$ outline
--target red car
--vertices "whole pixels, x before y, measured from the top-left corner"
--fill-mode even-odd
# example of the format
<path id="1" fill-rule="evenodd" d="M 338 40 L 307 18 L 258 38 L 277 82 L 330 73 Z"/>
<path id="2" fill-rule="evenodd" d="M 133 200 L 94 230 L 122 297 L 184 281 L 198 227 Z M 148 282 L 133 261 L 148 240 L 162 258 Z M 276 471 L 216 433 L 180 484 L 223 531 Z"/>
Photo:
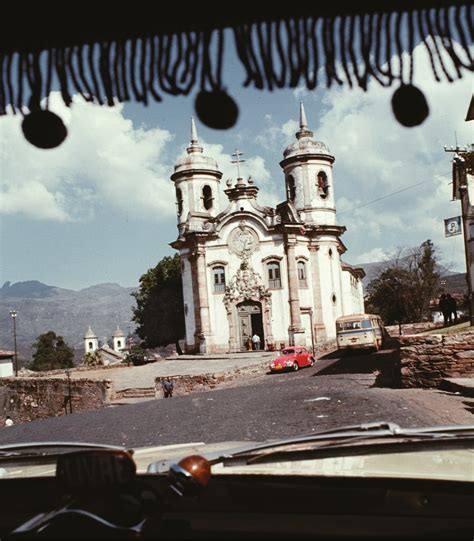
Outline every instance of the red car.
<path id="1" fill-rule="evenodd" d="M 298 346 L 291 347 L 288 347 L 281 351 L 279 356 L 270 363 L 270 371 L 273 372 L 288 370 L 296 371 L 300 368 L 313 366 L 315 361 L 311 352 L 304 347 Z"/>

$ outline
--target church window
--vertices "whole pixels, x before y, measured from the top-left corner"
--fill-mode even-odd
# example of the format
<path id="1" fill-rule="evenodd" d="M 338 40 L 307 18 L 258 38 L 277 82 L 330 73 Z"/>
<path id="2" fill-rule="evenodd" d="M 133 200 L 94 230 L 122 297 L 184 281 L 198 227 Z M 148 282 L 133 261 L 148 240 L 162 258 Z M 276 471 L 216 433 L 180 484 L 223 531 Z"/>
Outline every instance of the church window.
<path id="1" fill-rule="evenodd" d="M 88 347 L 89 345 L 89 350 L 92 350 L 93 348 L 93 343 L 91 342 L 89 342 Z"/>
<path id="2" fill-rule="evenodd" d="M 306 266 L 304 262 L 302 261 L 298 261 L 297 267 L 298 271 L 298 275 L 299 287 L 307 287 L 306 270 Z"/>
<path id="3" fill-rule="evenodd" d="M 325 172 L 321 171 L 317 174 L 316 182 L 318 195 L 323 199 L 324 199 L 328 196 L 329 190 L 329 186 L 327 176 Z"/>
<path id="4" fill-rule="evenodd" d="M 337 304 L 336 303 L 337 298 L 335 294 L 332 295 L 332 300 L 333 304 Z"/>
<path id="5" fill-rule="evenodd" d="M 280 267 L 278 262 L 269 262 L 267 265 L 268 274 L 269 288 L 272 289 L 276 289 L 281 288 Z"/>
<path id="6" fill-rule="evenodd" d="M 296 198 L 296 189 L 294 177 L 290 175 L 287 180 L 287 198 L 290 202 L 294 203 Z"/>
<path id="7" fill-rule="evenodd" d="M 213 196 L 211 187 L 207 185 L 205 185 L 202 190 L 202 195 L 203 205 L 206 210 L 210 210 L 212 208 L 213 204 Z"/>
<path id="8" fill-rule="evenodd" d="M 117 340 L 117 347 L 120 348 L 122 347 L 120 339 L 118 342 Z"/>
<path id="9" fill-rule="evenodd" d="M 328 252 L 329 257 L 332 258 L 333 252 L 331 248 L 330 248 Z"/>
<path id="10" fill-rule="evenodd" d="M 223 293 L 225 290 L 225 272 L 224 267 L 220 266 L 217 266 L 213 268 L 214 283 L 214 293 Z"/>
<path id="11" fill-rule="evenodd" d="M 177 207 L 178 211 L 178 215 L 181 215 L 183 211 L 183 199 L 182 192 L 180 188 L 178 188 L 176 189 Z"/>

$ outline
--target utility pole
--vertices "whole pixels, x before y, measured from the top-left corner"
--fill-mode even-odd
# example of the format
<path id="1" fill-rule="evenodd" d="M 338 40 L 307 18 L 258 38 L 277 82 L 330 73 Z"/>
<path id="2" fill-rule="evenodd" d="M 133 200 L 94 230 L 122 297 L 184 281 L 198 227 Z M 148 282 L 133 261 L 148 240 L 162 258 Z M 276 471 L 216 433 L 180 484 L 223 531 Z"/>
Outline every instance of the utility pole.
<path id="1" fill-rule="evenodd" d="M 453 200 L 460 200 L 463 229 L 466 266 L 466 273 L 468 289 L 470 324 L 474 326 L 474 297 L 473 293 L 474 277 L 474 144 L 469 146 L 461 147 L 457 145 L 454 147 L 444 147 L 444 151 L 454 153 L 453 162 L 453 171 L 452 175 L 453 181 Z"/>

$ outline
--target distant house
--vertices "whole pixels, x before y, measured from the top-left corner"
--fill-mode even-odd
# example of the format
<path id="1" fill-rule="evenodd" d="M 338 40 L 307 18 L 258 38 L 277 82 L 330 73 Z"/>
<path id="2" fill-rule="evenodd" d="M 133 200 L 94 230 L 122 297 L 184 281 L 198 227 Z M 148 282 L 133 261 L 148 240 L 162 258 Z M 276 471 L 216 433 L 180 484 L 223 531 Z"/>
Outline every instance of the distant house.
<path id="1" fill-rule="evenodd" d="M 9 377 L 14 375 L 14 371 L 13 367 L 15 352 L 0 350 L 0 377 Z"/>

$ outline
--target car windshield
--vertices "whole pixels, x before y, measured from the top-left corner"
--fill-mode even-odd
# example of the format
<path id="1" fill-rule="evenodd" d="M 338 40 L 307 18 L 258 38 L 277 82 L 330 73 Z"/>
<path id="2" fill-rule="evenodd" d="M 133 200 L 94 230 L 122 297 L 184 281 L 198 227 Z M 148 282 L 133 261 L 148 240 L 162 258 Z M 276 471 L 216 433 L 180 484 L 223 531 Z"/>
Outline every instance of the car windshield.
<path id="1" fill-rule="evenodd" d="M 363 14 L 309 6 L 279 22 L 263 11 L 253 20 L 251 12 L 223 19 L 178 13 L 140 35 L 122 13 L 102 38 L 98 23 L 74 31 L 64 19 L 35 33 L 32 18 L 14 40 L 1 37 L 0 75 L 0 446 L 51 442 L 101 444 L 135 451 L 142 467 L 201 446 L 218 451 L 368 423 L 394 423 L 405 428 L 472 425 L 474 408 L 473 251 L 474 182 L 471 5 L 435 3 L 426 9 L 371 7 Z M 55 475 L 46 451 L 21 459 L 22 451 L 7 449 L 0 475 L 3 479 L 18 471 Z M 447 464 L 449 450 L 430 447 L 423 458 L 406 461 L 403 474 L 426 475 L 425 462 Z M 326 456 L 322 470 L 344 475 L 343 458 Z M 381 452 L 376 468 L 394 468 L 394 449 L 389 459 Z M 457 441 L 464 466 L 473 448 Z M 358 474 L 370 461 L 358 457 Z M 318 457 L 305 457 L 307 471 Z M 42 457 L 45 469 L 34 470 Z"/>

